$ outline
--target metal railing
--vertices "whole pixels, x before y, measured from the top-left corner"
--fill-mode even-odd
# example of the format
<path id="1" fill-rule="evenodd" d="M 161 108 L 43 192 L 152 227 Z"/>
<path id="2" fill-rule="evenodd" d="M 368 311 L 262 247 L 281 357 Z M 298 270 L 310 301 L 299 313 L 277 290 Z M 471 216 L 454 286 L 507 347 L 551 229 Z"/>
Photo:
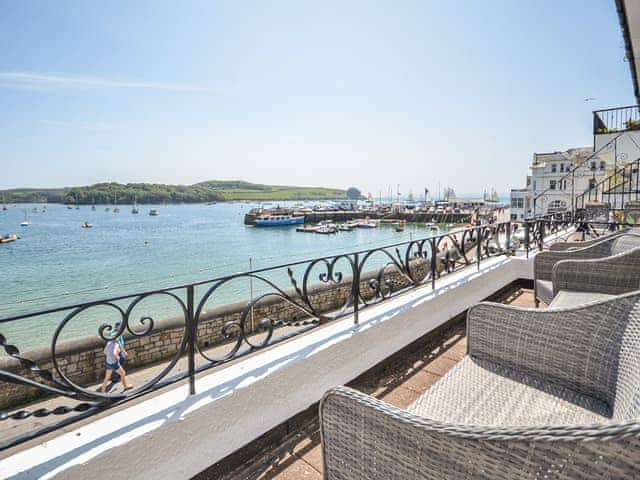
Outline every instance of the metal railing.
<path id="1" fill-rule="evenodd" d="M 466 267 L 480 269 L 481 262 L 490 257 L 513 253 L 512 237 L 516 227 L 510 222 L 472 227 L 443 234 L 374 248 L 258 269 L 193 283 L 22 314 L 0 319 L 0 344 L 6 355 L 0 365 L 0 384 L 29 389 L 38 397 L 55 397 L 70 404 L 49 408 L 12 407 L 0 413 L 0 425 L 33 417 L 62 419 L 0 443 L 1 450 L 163 387 L 187 379 L 191 395 L 196 393 L 195 377 L 197 373 L 213 368 L 350 314 L 357 325 L 361 311 L 413 288 L 425 286 L 435 289 L 439 278 Z M 164 345 L 170 335 L 161 328 L 164 318 L 156 319 L 145 307 L 153 299 L 161 299 L 180 313 L 171 320 L 172 332 L 179 337 L 167 356 L 144 383 L 129 391 L 109 393 L 94 390 L 100 379 L 97 372 L 93 377 L 79 377 L 73 362 L 79 348 L 69 348 L 67 341 L 72 324 L 82 323 L 83 331 L 92 332 L 89 343 L 100 365 L 101 351 L 105 344 L 124 335 L 128 346 L 136 341 L 142 345 Z M 47 335 L 37 327 L 46 321 L 54 320 L 47 354 L 22 353 L 10 333 L 14 325 L 34 325 L 32 335 Z M 233 283 L 246 287 L 250 282 L 252 295 L 240 310 L 229 319 L 209 310 L 222 289 Z M 330 288 L 342 289 L 328 308 L 321 294 Z M 84 315 L 95 309 L 109 310 L 113 316 L 106 324 L 103 316 Z M 213 334 L 206 333 L 206 327 L 226 319 Z M 139 362 L 139 372 L 148 367 Z"/>
<path id="2" fill-rule="evenodd" d="M 598 183 L 592 188 L 584 192 L 576 197 L 576 208 L 579 209 L 585 208 L 587 204 L 594 202 L 608 204 L 608 208 L 611 210 L 623 209 L 627 201 L 640 199 L 640 159 L 637 159 L 618 168 L 610 175 Z"/>
<path id="3" fill-rule="evenodd" d="M 604 134 L 620 132 L 630 130 L 640 130 L 640 106 L 634 105 L 600 110 L 593 112 L 593 134 Z"/>

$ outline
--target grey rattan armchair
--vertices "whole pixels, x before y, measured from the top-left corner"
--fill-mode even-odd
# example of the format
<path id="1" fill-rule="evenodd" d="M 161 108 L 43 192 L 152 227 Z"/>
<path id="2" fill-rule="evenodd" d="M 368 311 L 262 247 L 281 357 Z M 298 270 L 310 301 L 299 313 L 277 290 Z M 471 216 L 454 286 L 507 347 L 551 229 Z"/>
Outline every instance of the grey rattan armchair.
<path id="1" fill-rule="evenodd" d="M 582 248 L 590 246 L 603 240 L 612 238 L 619 235 L 630 232 L 630 228 L 626 228 L 609 234 L 592 239 L 583 241 L 559 241 L 550 245 L 549 248 L 550 251 L 566 251 L 571 249 Z"/>
<path id="2" fill-rule="evenodd" d="M 558 261 L 565 260 L 596 259 L 608 257 L 625 252 L 640 246 L 640 234 L 625 233 L 620 235 L 610 236 L 589 246 L 568 251 L 547 251 L 538 253 L 534 259 L 534 289 L 536 305 L 540 300 L 549 305 L 553 299 L 553 268 Z"/>
<path id="3" fill-rule="evenodd" d="M 526 478 L 571 479 L 640 478 L 640 291 L 575 308 L 538 310 L 483 303 L 471 308 L 468 315 L 468 355 L 404 411 L 344 386 L 332 389 L 324 397 L 320 406 L 324 475 L 327 480 L 364 479 L 368 480 L 405 479 L 519 479 Z"/>

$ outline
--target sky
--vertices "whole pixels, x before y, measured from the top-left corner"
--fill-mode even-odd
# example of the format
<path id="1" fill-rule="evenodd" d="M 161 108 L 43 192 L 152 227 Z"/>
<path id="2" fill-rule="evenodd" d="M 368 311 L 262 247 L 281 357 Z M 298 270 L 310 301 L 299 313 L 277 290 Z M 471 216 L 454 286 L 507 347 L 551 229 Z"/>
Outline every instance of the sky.
<path id="1" fill-rule="evenodd" d="M 533 153 L 592 145 L 591 110 L 635 103 L 628 63 L 624 60 L 624 44 L 613 0 L 359 1 L 112 1 L 0 1 L 0 188 L 84 185 L 104 181 L 180 183 L 188 184 L 211 179 L 241 179 L 259 183 L 340 187 L 355 186 L 376 196 L 400 185 L 401 193 L 419 193 L 449 184 L 459 194 L 523 187 Z"/>

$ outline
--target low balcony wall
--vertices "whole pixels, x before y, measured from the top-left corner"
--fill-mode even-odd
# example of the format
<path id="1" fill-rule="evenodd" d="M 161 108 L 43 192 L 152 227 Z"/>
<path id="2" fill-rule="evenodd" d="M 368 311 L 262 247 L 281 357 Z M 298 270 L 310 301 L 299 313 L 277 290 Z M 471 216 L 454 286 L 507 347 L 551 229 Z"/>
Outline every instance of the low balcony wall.
<path id="1" fill-rule="evenodd" d="M 114 465 L 126 465 L 128 477 L 145 479 L 166 478 L 188 479 L 317 402 L 327 389 L 350 381 L 367 370 L 466 310 L 471 306 L 518 279 L 532 279 L 532 256 L 528 259 L 517 257 L 497 257 L 483 261 L 479 272 L 474 266 L 440 278 L 435 291 L 428 285 L 414 289 L 362 312 L 357 326 L 349 316 L 202 376 L 196 380 L 196 395 L 190 396 L 186 385 L 176 387 L 134 405 L 122 408 L 0 461 L 0 472 L 14 472 L 17 478 L 33 478 L 53 472 L 67 479 L 98 479 L 110 477 Z"/>

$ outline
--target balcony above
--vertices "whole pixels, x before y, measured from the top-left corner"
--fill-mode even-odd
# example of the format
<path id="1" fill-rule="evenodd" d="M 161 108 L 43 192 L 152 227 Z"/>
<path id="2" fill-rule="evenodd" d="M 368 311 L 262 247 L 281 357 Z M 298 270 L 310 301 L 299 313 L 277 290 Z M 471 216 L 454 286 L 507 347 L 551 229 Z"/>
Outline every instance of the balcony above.
<path id="1" fill-rule="evenodd" d="M 599 110 L 593 112 L 593 135 L 599 135 L 617 133 L 634 130 L 640 130 L 640 106 L 636 105 Z"/>

